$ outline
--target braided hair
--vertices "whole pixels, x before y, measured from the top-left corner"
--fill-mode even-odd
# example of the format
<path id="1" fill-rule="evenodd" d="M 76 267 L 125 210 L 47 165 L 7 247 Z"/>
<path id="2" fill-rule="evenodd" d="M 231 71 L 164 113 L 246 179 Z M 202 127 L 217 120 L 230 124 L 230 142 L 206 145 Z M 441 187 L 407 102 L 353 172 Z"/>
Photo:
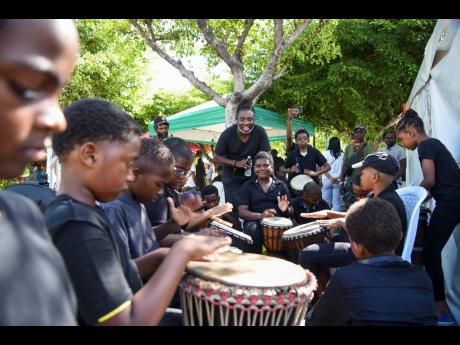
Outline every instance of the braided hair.
<path id="1" fill-rule="evenodd" d="M 406 111 L 398 118 L 396 126 L 396 131 L 397 133 L 405 130 L 409 127 L 413 127 L 417 130 L 422 133 L 424 133 L 424 125 L 423 121 L 419 116 L 416 111 L 412 109 L 409 109 Z"/>
<path id="2" fill-rule="evenodd" d="M 341 149 L 339 137 L 333 137 L 329 139 L 328 151 L 329 149 L 331 153 L 334 158 L 337 159 L 340 155 L 342 151 Z"/>

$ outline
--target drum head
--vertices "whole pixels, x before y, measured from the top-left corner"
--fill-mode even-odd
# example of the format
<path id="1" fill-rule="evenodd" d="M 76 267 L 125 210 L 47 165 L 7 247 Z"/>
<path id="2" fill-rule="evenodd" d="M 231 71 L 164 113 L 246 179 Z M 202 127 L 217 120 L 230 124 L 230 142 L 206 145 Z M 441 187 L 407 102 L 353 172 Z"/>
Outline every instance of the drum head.
<path id="1" fill-rule="evenodd" d="M 264 225 L 276 227 L 290 227 L 294 224 L 292 222 L 289 218 L 279 217 L 265 217 L 261 222 L 262 225 Z"/>
<path id="2" fill-rule="evenodd" d="M 285 231 L 283 234 L 283 238 L 285 237 L 289 237 L 295 235 L 299 235 L 313 233 L 317 233 L 321 231 L 324 231 L 322 227 L 320 225 L 316 224 L 310 224 L 306 223 L 308 224 L 302 224 Z"/>
<path id="3" fill-rule="evenodd" d="M 313 182 L 315 181 L 309 176 L 304 174 L 299 174 L 301 175 L 297 175 L 291 179 L 290 184 L 292 188 L 293 189 L 299 192 L 302 192 L 304 187 L 306 183 Z"/>
<path id="4" fill-rule="evenodd" d="M 307 277 L 304 269 L 300 266 L 284 260 L 268 256 L 247 253 L 241 254 L 225 253 L 218 256 L 215 262 L 206 262 L 190 261 L 187 266 L 187 272 L 207 281 L 214 281 L 222 283 L 229 286 L 239 286 L 264 288 L 271 287 L 283 287 L 303 283 Z"/>

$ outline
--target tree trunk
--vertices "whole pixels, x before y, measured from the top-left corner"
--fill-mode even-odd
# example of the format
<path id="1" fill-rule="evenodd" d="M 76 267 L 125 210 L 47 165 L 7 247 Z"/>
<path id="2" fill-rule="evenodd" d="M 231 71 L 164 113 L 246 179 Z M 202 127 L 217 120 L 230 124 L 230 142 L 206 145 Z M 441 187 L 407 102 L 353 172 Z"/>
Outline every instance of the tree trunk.
<path id="1" fill-rule="evenodd" d="M 236 112 L 239 104 L 239 100 L 237 100 L 237 97 L 232 96 L 228 101 L 225 108 L 225 127 L 227 128 L 231 126 L 236 123 Z"/>

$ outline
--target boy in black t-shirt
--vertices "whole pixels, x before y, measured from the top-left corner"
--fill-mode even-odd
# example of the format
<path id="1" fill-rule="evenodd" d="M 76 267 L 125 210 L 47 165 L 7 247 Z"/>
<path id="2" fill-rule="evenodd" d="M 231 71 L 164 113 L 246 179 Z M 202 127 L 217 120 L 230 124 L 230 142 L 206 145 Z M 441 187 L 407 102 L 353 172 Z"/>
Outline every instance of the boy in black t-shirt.
<path id="1" fill-rule="evenodd" d="M 442 142 L 435 138 L 431 138 L 425 133 L 423 121 L 413 109 L 409 109 L 399 119 L 396 128 L 398 137 L 406 148 L 410 150 L 417 150 L 423 174 L 423 179 L 419 185 L 428 190 L 428 196 L 435 199 L 436 205 L 432 213 L 427 231 L 424 238 L 423 251 L 423 263 L 433 283 L 437 312 L 441 316 L 449 313 L 445 302 L 444 279 L 441 261 L 441 252 L 456 226 L 460 221 L 460 171 L 456 162 L 452 155 Z"/>
<path id="2" fill-rule="evenodd" d="M 70 20 L 26 20 L 0 19 L 0 179 L 10 179 L 20 176 L 28 162 L 46 159 L 46 148 L 50 143 L 50 134 L 65 130 L 66 122 L 58 102 L 60 92 L 71 76 L 78 49 L 78 34 L 74 23 Z M 54 325 L 76 325 L 76 296 L 63 260 L 50 238 L 41 211 L 30 199 L 13 192 L 0 191 L 0 326 L 9 325 L 21 326 Z"/>
<path id="3" fill-rule="evenodd" d="M 125 249 L 131 258 L 135 259 L 144 255 L 160 247 L 147 214 L 145 207 L 142 203 L 156 199 L 162 194 L 165 183 L 168 181 L 173 173 L 174 162 L 174 158 L 168 148 L 155 138 L 143 138 L 141 142 L 141 150 L 139 156 L 134 163 L 133 174 L 133 181 L 128 182 L 128 189 L 124 191 L 120 197 L 114 201 L 107 203 L 101 204 L 108 218 L 122 240 Z"/>
<path id="4" fill-rule="evenodd" d="M 63 257 L 75 288 L 77 297 L 79 322 L 86 325 L 155 325 L 159 323 L 172 299 L 187 263 L 190 259 L 200 259 L 215 252 L 218 248 L 231 242 L 229 238 L 190 235 L 175 243 L 171 249 L 161 248 L 132 261 L 122 248 L 118 234 L 114 231 L 103 210 L 96 206 L 96 201 L 107 202 L 114 200 L 127 188 L 127 183 L 133 180 L 133 164 L 141 148 L 139 126 L 131 116 L 106 101 L 98 99 L 82 99 L 71 104 L 64 111 L 68 125 L 64 133 L 53 136 L 53 148 L 62 163 L 62 176 L 58 195 L 45 212 L 45 218 L 54 242 Z M 141 280 L 147 281 L 144 287 Z"/>
<path id="5" fill-rule="evenodd" d="M 292 178 L 300 174 L 304 174 L 313 178 L 316 183 L 319 183 L 319 176 L 324 173 L 330 170 L 330 167 L 325 157 L 315 148 L 309 145 L 309 134 L 304 128 L 296 130 L 295 135 L 295 140 L 297 145 L 295 149 L 289 152 L 284 166 L 289 170 L 288 181 L 290 182 Z M 316 171 L 316 166 L 320 166 L 320 170 Z"/>
<path id="6" fill-rule="evenodd" d="M 346 225 L 351 244 L 351 248 L 357 261 L 337 271 L 330 280 L 324 293 L 314 307 L 311 316 L 306 323 L 310 325 L 324 325 L 328 326 L 345 325 L 436 325 L 435 303 L 432 294 L 433 289 L 429 278 L 424 270 L 405 261 L 395 254 L 395 250 L 402 237 L 401 225 L 398 214 L 389 202 L 379 198 L 372 198 L 360 200 L 351 206 L 346 219 Z"/>
<path id="7" fill-rule="evenodd" d="M 292 212 L 297 224 L 302 224 L 309 223 L 315 220 L 311 218 L 305 218 L 300 216 L 301 213 L 308 213 L 315 212 L 323 210 L 330 210 L 330 206 L 325 200 L 321 198 L 322 195 L 320 186 L 314 182 L 310 182 L 305 184 L 303 191 L 302 196 L 293 199 L 291 203 Z"/>

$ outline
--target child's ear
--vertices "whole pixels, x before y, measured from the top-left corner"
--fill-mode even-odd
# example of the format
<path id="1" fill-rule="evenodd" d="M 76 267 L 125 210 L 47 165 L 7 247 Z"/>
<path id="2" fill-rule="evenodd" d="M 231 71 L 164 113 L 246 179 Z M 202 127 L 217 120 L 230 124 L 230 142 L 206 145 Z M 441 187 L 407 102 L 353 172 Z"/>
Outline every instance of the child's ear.
<path id="1" fill-rule="evenodd" d="M 133 182 L 136 182 L 138 177 L 139 176 L 141 172 L 139 168 L 138 167 L 134 167 L 132 170 L 134 178 Z"/>
<path id="2" fill-rule="evenodd" d="M 96 164 L 98 160 L 99 151 L 97 146 L 95 143 L 91 142 L 87 142 L 80 146 L 79 152 L 79 156 L 82 163 L 86 166 L 90 168 L 93 168 Z"/>

